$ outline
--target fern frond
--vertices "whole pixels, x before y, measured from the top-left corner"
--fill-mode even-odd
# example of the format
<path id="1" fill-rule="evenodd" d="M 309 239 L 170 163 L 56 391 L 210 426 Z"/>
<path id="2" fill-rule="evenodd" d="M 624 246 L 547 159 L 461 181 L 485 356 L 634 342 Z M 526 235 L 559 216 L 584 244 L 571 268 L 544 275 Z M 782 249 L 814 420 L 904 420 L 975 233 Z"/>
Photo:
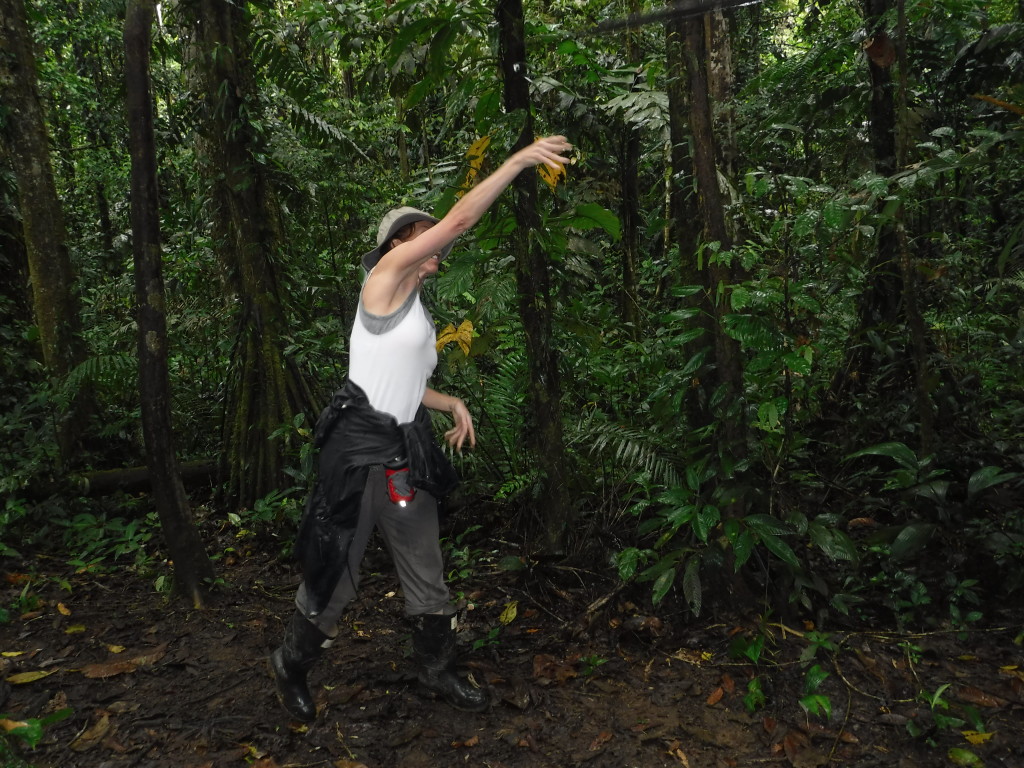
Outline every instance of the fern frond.
<path id="1" fill-rule="evenodd" d="M 87 383 L 104 386 L 121 387 L 127 383 L 135 376 L 136 362 L 135 357 L 125 353 L 92 356 L 74 368 L 67 376 L 64 381 L 65 392 L 72 393 L 79 391 Z"/>
<path id="2" fill-rule="evenodd" d="M 648 474 L 657 482 L 668 487 L 682 484 L 682 476 L 675 457 L 665 453 L 664 448 L 650 432 L 614 423 L 594 423 L 594 419 L 588 417 L 579 424 L 575 432 L 566 436 L 569 445 L 588 446 L 591 455 L 600 455 L 611 460 L 626 473 L 642 471 Z"/>

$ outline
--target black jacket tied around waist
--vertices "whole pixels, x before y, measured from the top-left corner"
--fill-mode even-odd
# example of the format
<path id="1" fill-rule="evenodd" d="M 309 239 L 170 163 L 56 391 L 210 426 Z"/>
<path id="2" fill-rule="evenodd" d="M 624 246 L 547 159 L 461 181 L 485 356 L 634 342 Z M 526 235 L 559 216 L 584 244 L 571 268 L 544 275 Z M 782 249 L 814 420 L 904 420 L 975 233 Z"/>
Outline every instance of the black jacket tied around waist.
<path id="1" fill-rule="evenodd" d="M 363 491 L 370 467 L 404 457 L 409 465 L 411 485 L 440 499 L 450 493 L 458 483 L 456 471 L 434 439 L 428 410 L 420 404 L 413 421 L 401 424 L 391 415 L 377 411 L 371 406 L 365 392 L 349 379 L 333 396 L 317 421 L 314 442 L 319 451 L 317 480 L 307 501 L 297 539 L 296 552 L 315 615 L 326 605 L 346 567 L 348 549 L 356 528 Z"/>

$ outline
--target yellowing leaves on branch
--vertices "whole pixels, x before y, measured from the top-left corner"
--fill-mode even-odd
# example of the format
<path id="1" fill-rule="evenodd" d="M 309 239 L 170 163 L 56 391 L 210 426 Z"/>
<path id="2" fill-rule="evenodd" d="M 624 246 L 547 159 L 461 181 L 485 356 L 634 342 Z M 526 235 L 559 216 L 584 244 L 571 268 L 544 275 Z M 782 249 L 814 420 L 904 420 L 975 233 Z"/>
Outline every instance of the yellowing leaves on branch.
<path id="1" fill-rule="evenodd" d="M 476 140 L 471 146 L 466 154 L 469 166 L 465 177 L 457 194 L 459 198 L 472 187 L 483 163 L 486 151 L 489 146 L 491 140 L 490 136 L 485 135 Z"/>
<path id="2" fill-rule="evenodd" d="M 459 198 L 473 186 L 483 164 L 486 152 L 491 141 L 491 137 L 486 135 L 476 140 L 467 151 L 466 156 L 469 166 L 464 179 L 457 194 Z M 560 165 L 556 170 L 544 164 L 537 165 L 537 171 L 541 179 L 553 190 L 557 187 L 558 183 L 567 176 L 565 167 Z"/>
<path id="3" fill-rule="evenodd" d="M 436 342 L 436 348 L 439 353 L 449 342 L 456 342 L 468 358 L 473 337 L 474 326 L 471 321 L 467 319 L 462 322 L 457 329 L 451 323 L 438 334 Z"/>

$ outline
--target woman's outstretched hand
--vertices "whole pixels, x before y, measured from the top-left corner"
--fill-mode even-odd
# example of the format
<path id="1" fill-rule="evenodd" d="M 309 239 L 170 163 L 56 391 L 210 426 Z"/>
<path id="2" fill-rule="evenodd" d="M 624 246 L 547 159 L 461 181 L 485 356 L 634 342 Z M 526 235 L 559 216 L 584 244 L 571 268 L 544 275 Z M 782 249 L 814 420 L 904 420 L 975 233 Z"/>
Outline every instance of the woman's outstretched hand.
<path id="1" fill-rule="evenodd" d="M 564 136 L 551 136 L 538 139 L 530 145 L 515 153 L 509 160 L 519 164 L 523 169 L 543 164 L 556 169 L 569 163 L 570 159 L 564 155 L 573 148 Z"/>

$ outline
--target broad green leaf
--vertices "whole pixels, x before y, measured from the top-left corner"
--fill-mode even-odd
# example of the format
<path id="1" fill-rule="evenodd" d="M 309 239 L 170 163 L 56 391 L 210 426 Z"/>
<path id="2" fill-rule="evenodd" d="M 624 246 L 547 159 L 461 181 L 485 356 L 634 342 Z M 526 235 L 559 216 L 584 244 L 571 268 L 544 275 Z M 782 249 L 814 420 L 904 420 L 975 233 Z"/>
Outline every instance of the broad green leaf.
<path id="1" fill-rule="evenodd" d="M 735 554 L 735 568 L 737 572 L 747 561 L 752 553 L 755 542 L 754 537 L 749 530 L 742 530 L 733 545 Z"/>
<path id="2" fill-rule="evenodd" d="M 1010 480 L 1017 478 L 1020 474 L 1012 472 L 1003 472 L 1001 468 L 993 466 L 985 466 L 973 473 L 969 479 L 967 493 L 968 499 L 973 499 L 977 494 L 986 489 Z"/>
<path id="3" fill-rule="evenodd" d="M 791 532 L 790 528 L 786 524 L 774 517 L 766 514 L 756 514 L 745 517 L 744 520 L 747 526 L 760 536 L 775 535 L 783 535 Z"/>
<path id="4" fill-rule="evenodd" d="M 676 569 L 671 567 L 660 575 L 652 587 L 652 601 L 655 605 L 659 604 L 671 588 L 675 579 Z"/>
<path id="5" fill-rule="evenodd" d="M 700 510 L 693 522 L 693 528 L 695 533 L 702 542 L 706 543 L 710 531 L 720 521 L 720 513 L 717 507 L 709 505 L 704 505 Z"/>
<path id="6" fill-rule="evenodd" d="M 599 227 L 609 234 L 616 241 L 621 237 L 621 225 L 617 216 L 607 209 L 595 203 L 586 203 L 576 207 L 572 224 L 581 228 L 587 228 L 595 226 Z"/>
<path id="7" fill-rule="evenodd" d="M 893 559 L 898 561 L 908 559 L 921 551 L 931 538 L 936 528 L 935 524 L 917 522 L 906 525 L 896 537 L 891 546 L 891 554 Z"/>
<path id="8" fill-rule="evenodd" d="M 795 554 L 788 544 L 779 537 L 772 535 L 762 536 L 761 540 L 765 547 L 774 554 L 781 560 L 795 569 L 799 569 L 799 562 Z"/>
<path id="9" fill-rule="evenodd" d="M 919 465 L 916 454 L 907 446 L 900 442 L 888 442 L 865 448 L 848 455 L 846 460 L 869 455 L 875 455 L 886 456 L 894 459 L 904 468 L 916 471 Z"/>

